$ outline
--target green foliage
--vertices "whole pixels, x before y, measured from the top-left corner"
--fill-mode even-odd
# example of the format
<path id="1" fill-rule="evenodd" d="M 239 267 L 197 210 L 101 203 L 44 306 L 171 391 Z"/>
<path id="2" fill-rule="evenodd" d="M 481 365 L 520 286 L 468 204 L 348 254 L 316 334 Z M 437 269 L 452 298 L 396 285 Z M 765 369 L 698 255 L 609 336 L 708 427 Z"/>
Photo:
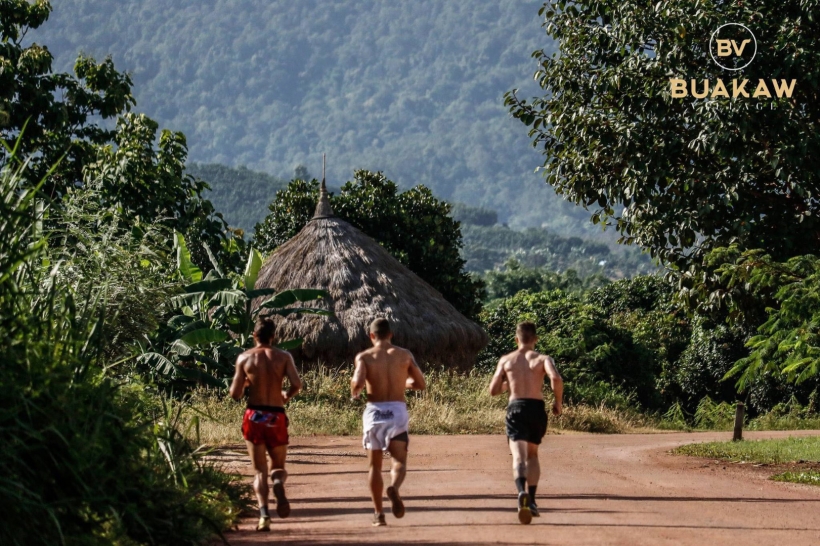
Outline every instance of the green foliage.
<path id="1" fill-rule="evenodd" d="M 814 470 L 805 470 L 807 471 L 791 472 L 791 471 L 778 474 L 770 478 L 775 481 L 798 483 L 810 485 L 820 486 L 820 471 Z"/>
<path id="2" fill-rule="evenodd" d="M 329 197 L 335 215 L 349 222 L 376 240 L 399 261 L 435 288 L 457 309 L 470 318 L 476 317 L 481 308 L 483 285 L 463 271 L 464 263 L 459 254 L 462 243 L 459 224 L 450 217 L 450 205 L 435 198 L 429 189 L 420 185 L 400 193 L 397 185 L 380 173 L 359 170 L 354 173 L 354 180 L 344 184 L 338 196 Z M 298 233 L 313 215 L 319 195 L 319 183 L 293 180 L 285 191 L 279 191 L 269 207 L 270 213 L 262 224 L 257 225 L 255 243 L 262 252 L 269 253 Z"/>
<path id="3" fill-rule="evenodd" d="M 198 179 L 207 181 L 210 191 L 203 194 L 213 202 L 215 208 L 222 213 L 227 223 L 232 227 L 242 229 L 242 235 L 252 235 L 256 224 L 263 221 L 267 207 L 276 192 L 287 187 L 287 181 L 262 172 L 254 171 L 242 166 L 234 168 L 219 164 L 201 164 L 189 162 L 186 166 L 187 173 Z M 310 179 L 297 176 L 297 179 Z"/>
<path id="4" fill-rule="evenodd" d="M 577 297 L 555 291 L 536 293 L 521 292 L 503 301 L 497 308 L 482 314 L 482 322 L 490 337 L 490 343 L 479 356 L 478 367 L 487 370 L 493 369 L 502 355 L 515 349 L 514 336 L 516 323 L 529 319 L 537 324 L 539 337 L 536 349 L 552 356 L 565 380 L 567 398 L 572 402 L 599 405 L 614 391 L 618 400 L 628 400 L 631 393 L 643 407 L 656 408 L 660 403 L 654 380 L 660 371 L 656 353 L 657 340 L 653 340 L 653 346 L 638 343 L 630 330 L 620 327 L 608 320 L 601 310 Z"/>
<path id="5" fill-rule="evenodd" d="M 187 143 L 182 133 L 163 130 L 157 139 L 158 124 L 146 116 L 131 113 L 134 102 L 131 77 L 117 72 L 110 58 L 99 64 L 90 57 L 80 56 L 74 67 L 74 75 L 52 72 L 52 55 L 46 47 L 36 44 L 24 45 L 24 37 L 45 22 L 52 10 L 49 2 L 41 0 L 34 3 L 20 1 L 6 2 L 1 6 L 0 53 L 0 139 L 8 146 L 16 146 L 16 157 L 30 157 L 28 170 L 32 181 L 44 180 L 41 190 L 55 212 L 60 208 L 63 198 L 80 185 L 94 185 L 102 205 L 120 207 L 123 220 L 157 223 L 184 233 L 193 244 L 194 259 L 202 268 L 210 265 L 203 244 L 211 249 L 223 265 L 234 269 L 240 266 L 231 262 L 234 247 L 243 243 L 232 238 L 223 219 L 201 194 L 208 187 L 205 183 L 183 173 L 187 155 Z M 0 162 L 6 164 L 11 160 L 8 152 L 0 149 Z"/>
<path id="6" fill-rule="evenodd" d="M 505 265 L 505 271 L 490 271 L 483 277 L 487 287 L 487 299 L 491 301 L 500 298 L 510 297 L 522 290 L 533 292 L 560 290 L 567 293 L 578 294 L 608 284 L 609 280 L 601 274 L 595 274 L 581 279 L 575 270 L 569 269 L 563 273 L 559 273 L 543 268 L 531 268 L 523 267 L 517 260 L 511 259 Z"/>
<path id="7" fill-rule="evenodd" d="M 533 54 L 539 65 L 535 77 L 545 94 L 527 102 L 511 91 L 505 98 L 511 114 L 529 127 L 532 143 L 543 151 L 548 182 L 569 201 L 593 209 L 592 222 L 614 222 L 623 242 L 639 244 L 666 262 L 682 269 L 697 268 L 705 251 L 735 242 L 743 248 L 760 248 L 780 261 L 816 247 L 820 237 L 820 156 L 811 152 L 820 145 L 818 83 L 820 48 L 815 38 L 820 30 L 816 0 L 749 2 L 649 2 L 634 0 L 551 0 L 542 9 L 546 34 L 560 43 L 559 51 L 539 50 Z M 713 31 L 728 21 L 745 23 L 752 28 L 762 51 L 750 66 L 731 75 L 754 83 L 759 78 L 797 79 L 793 98 L 764 99 L 672 99 L 669 78 L 698 79 L 727 78 L 726 72 L 710 60 L 705 48 Z"/>
<path id="8" fill-rule="evenodd" d="M 717 429 L 728 429 L 733 426 L 736 408 L 736 406 L 725 401 L 718 403 L 714 402 L 709 396 L 705 396 L 699 403 L 694 414 L 694 423 L 697 428 L 708 429 L 712 430 Z"/>
<path id="9" fill-rule="evenodd" d="M 818 328 L 820 300 L 820 259 L 812 255 L 796 256 L 785 261 L 778 261 L 761 249 L 741 250 L 737 244 L 712 250 L 705 258 L 706 269 L 696 274 L 686 274 L 681 280 L 681 294 L 689 303 L 708 313 L 723 313 L 738 330 L 748 331 L 752 334 L 747 341 L 748 354 L 738 355 L 732 368 L 725 368 L 727 377 L 736 377 L 739 388 L 755 388 L 768 378 L 785 379 L 799 384 L 810 381 L 809 392 L 820 380 L 820 332 Z"/>
<path id="10" fill-rule="evenodd" d="M 801 383 L 809 379 L 817 380 L 820 373 L 820 259 L 811 255 L 794 257 L 783 263 L 773 262 L 769 256 L 758 253 L 747 253 L 745 262 L 733 270 L 746 269 L 740 274 L 753 290 L 776 289 L 772 298 L 777 306 L 768 310 L 768 319 L 758 330 L 758 335 L 752 337 L 747 344 L 750 350 L 749 358 L 741 359 L 728 375 L 740 374 L 739 385 L 745 385 L 753 378 L 768 371 L 782 372 L 790 381 Z"/>
<path id="11" fill-rule="evenodd" d="M 35 43 L 23 45 L 29 30 L 39 28 L 49 17 L 52 5 L 46 0 L 29 1 L 13 0 L 0 6 L 0 137 L 9 147 L 18 144 L 18 157 L 30 157 L 31 181 L 43 180 L 44 195 L 59 197 L 69 188 L 83 179 L 84 166 L 95 159 L 97 146 L 113 141 L 114 131 L 96 123 L 97 119 L 110 120 L 127 111 L 135 104 L 131 91 L 131 77 L 116 71 L 110 58 L 99 64 L 90 57 L 80 56 L 74 66 L 74 75 L 51 72 L 53 57 L 47 48 Z M 0 162 L 7 163 L 10 157 L 0 148 Z M 61 159 L 55 173 L 45 180 L 45 175 Z"/>
<path id="12" fill-rule="evenodd" d="M 686 445 L 676 449 L 675 453 L 700 457 L 717 458 L 738 462 L 744 461 L 749 462 L 771 464 L 780 464 L 801 461 L 820 462 L 820 437 L 795 438 L 775 439 L 735 442 L 712 442 Z"/>
<path id="13" fill-rule="evenodd" d="M 71 255 L 69 249 L 60 249 L 61 260 L 52 263 L 46 251 L 49 243 L 39 228 L 44 213 L 36 200 L 38 185 L 25 180 L 27 167 L 12 155 L 0 174 L 0 350 L 4 359 L 0 375 L 0 476 L 0 543 L 14 545 L 43 544 L 195 544 L 230 525 L 236 517 L 242 494 L 235 479 L 214 470 L 183 436 L 177 415 L 155 413 L 136 383 L 127 388 L 104 373 L 111 324 L 117 332 L 116 312 L 128 310 L 132 305 L 118 293 L 122 278 L 121 255 L 97 261 L 93 253 L 121 242 L 109 232 L 80 234 L 88 219 L 71 216 L 61 223 L 66 228 L 58 233 L 92 246 Z M 83 276 L 99 265 L 111 266 L 108 282 L 93 286 Z"/>
<path id="14" fill-rule="evenodd" d="M 171 310 L 168 320 L 150 340 L 136 360 L 136 371 L 166 389 L 187 390 L 196 384 L 222 389 L 228 384 L 233 373 L 237 356 L 253 345 L 252 333 L 257 316 L 303 314 L 332 315 L 332 311 L 309 307 L 290 307 L 296 303 L 309 302 L 331 297 L 324 290 L 300 289 L 289 290 L 276 294 L 272 289 L 259 289 L 255 286 L 262 263 L 261 255 L 254 248 L 250 249 L 245 270 L 241 275 L 233 273 L 223 276 L 217 265 L 203 278 L 201 270 L 193 264 L 184 237 L 175 232 L 178 276 L 187 284 L 180 293 L 170 298 L 169 306 Z M 292 349 L 301 346 L 302 339 L 282 340 L 278 345 L 281 349 Z M 264 297 L 268 298 L 252 309 L 253 300 Z"/>
<path id="15" fill-rule="evenodd" d="M 43 264 L 54 264 L 53 280 L 78 294 L 105 293 L 105 298 L 98 304 L 106 309 L 106 325 L 107 339 L 104 351 L 106 365 L 113 365 L 131 356 L 135 347 L 158 327 L 158 311 L 166 304 L 171 274 L 170 259 L 166 247 L 167 229 L 154 223 L 124 219 L 118 206 L 105 206 L 100 194 L 100 183 L 90 183 L 83 187 L 69 189 L 58 211 L 50 214 L 50 227 L 45 233 L 48 243 L 43 260 Z"/>

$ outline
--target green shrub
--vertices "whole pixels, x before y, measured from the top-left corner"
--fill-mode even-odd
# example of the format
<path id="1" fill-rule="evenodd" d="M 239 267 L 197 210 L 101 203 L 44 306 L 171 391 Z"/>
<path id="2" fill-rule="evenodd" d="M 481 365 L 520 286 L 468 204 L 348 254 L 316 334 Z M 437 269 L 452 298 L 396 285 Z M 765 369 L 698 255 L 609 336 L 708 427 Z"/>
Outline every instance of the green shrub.
<path id="1" fill-rule="evenodd" d="M 45 544 L 195 544 L 227 527 L 237 516 L 245 490 L 234 479 L 207 465 L 179 427 L 182 414 L 157 411 L 156 405 L 146 403 L 141 386 L 125 387 L 107 375 L 103 366 L 116 312 L 117 283 L 70 284 L 69 262 L 50 263 L 45 252 L 47 242 L 40 230 L 41 215 L 36 189 L 25 190 L 21 182 L 27 170 L 13 157 L 0 176 L 0 352 L 4 359 L 0 372 L 0 500 L 0 543 L 14 545 Z"/>
<path id="2" fill-rule="evenodd" d="M 515 326 L 520 320 L 533 320 L 538 327 L 539 339 L 536 349 L 554 358 L 565 381 L 565 396 L 570 402 L 596 405 L 606 401 L 601 392 L 610 391 L 617 393 L 611 397 L 621 403 L 631 397 L 645 407 L 654 408 L 660 404 L 656 386 L 657 362 L 651 347 L 636 343 L 631 332 L 614 324 L 597 308 L 584 302 L 578 297 L 555 290 L 532 294 L 525 291 L 505 300 L 495 309 L 483 312 L 482 322 L 490 337 L 490 343 L 479 356 L 477 367 L 485 371 L 493 370 L 502 355 L 515 349 L 514 338 Z"/>

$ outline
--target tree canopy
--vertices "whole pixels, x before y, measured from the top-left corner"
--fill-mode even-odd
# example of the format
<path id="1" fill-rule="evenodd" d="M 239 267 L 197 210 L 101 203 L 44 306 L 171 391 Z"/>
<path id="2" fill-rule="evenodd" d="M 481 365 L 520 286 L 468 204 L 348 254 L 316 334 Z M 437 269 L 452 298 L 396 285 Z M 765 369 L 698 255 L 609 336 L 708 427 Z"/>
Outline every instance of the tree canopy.
<path id="1" fill-rule="evenodd" d="M 797 0 L 754 2 L 644 2 L 633 0 L 549 1 L 541 10 L 547 35 L 559 42 L 559 51 L 539 50 L 533 54 L 538 63 L 537 80 L 546 95 L 527 100 L 510 91 L 506 100 L 512 114 L 530 127 L 530 138 L 545 156 L 547 180 L 565 199 L 592 209 L 592 222 L 613 222 L 625 243 L 638 243 L 669 264 L 682 268 L 695 265 L 708 249 L 736 242 L 744 248 L 761 248 L 777 259 L 787 258 L 820 244 L 820 156 L 813 152 L 820 143 L 820 48 L 816 39 L 820 26 L 817 1 Z M 750 92 L 760 79 L 797 80 L 791 97 L 754 98 L 713 96 L 704 99 L 672 97 L 670 79 L 710 81 L 713 89 L 721 78 L 731 90 L 731 78 L 749 79 Z M 751 65 L 734 72 L 725 71 L 710 58 L 710 37 L 718 27 L 731 21 L 751 27 L 757 40 L 757 53 Z"/>
<path id="2" fill-rule="evenodd" d="M 0 137 L 6 146 L 0 149 L 0 165 L 13 160 L 29 162 L 25 175 L 31 188 L 40 183 L 40 196 L 56 208 L 72 188 L 91 183 L 96 185 L 100 201 L 121 208 L 124 220 L 143 218 L 185 233 L 193 243 L 195 259 L 203 266 L 210 265 L 203 243 L 227 266 L 232 258 L 231 248 L 242 244 L 229 236 L 225 222 L 208 200 L 201 197 L 208 184 L 184 173 L 188 150 L 183 133 L 159 129 L 159 124 L 147 116 L 130 111 L 135 105 L 130 76 L 116 70 L 110 57 L 101 63 L 81 54 L 75 63 L 73 74 L 53 72 L 53 57 L 47 46 L 25 42 L 26 35 L 46 22 L 51 12 L 50 2 L 43 0 L 32 2 L 16 0 L 0 5 Z"/>

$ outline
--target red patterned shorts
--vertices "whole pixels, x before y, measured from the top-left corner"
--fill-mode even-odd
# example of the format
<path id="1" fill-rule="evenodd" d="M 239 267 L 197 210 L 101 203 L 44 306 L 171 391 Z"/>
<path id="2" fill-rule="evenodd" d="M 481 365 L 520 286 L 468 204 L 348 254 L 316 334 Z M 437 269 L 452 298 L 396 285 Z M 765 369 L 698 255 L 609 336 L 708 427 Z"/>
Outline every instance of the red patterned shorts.
<path id="1" fill-rule="evenodd" d="M 267 406 L 253 406 L 249 405 L 245 412 L 242 425 L 242 431 L 244 439 L 256 445 L 264 445 L 269 449 L 289 444 L 288 427 L 289 422 L 283 407 Z"/>

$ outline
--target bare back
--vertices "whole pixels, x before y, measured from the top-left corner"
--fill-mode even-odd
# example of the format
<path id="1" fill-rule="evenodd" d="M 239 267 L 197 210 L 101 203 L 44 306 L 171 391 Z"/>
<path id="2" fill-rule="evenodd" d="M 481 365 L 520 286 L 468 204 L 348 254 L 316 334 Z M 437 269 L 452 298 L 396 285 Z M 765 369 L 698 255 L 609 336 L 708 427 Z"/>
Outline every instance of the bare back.
<path id="1" fill-rule="evenodd" d="M 379 344 L 356 355 L 356 368 L 353 381 L 360 384 L 363 379 L 366 384 L 369 402 L 405 401 L 405 389 L 410 388 L 423 388 L 424 380 L 421 372 L 411 352 L 405 349 L 389 344 Z"/>
<path id="2" fill-rule="evenodd" d="M 544 379 L 548 372 L 548 366 L 554 366 L 552 359 L 533 350 L 519 349 L 502 357 L 499 362 L 499 370 L 507 382 L 510 393 L 510 400 L 521 399 L 543 399 L 543 391 Z"/>
<path id="3" fill-rule="evenodd" d="M 283 379 L 296 373 L 291 355 L 285 351 L 270 346 L 261 346 L 243 352 L 237 359 L 237 376 L 243 375 L 247 380 L 243 383 L 249 387 L 248 405 L 264 406 L 284 406 L 286 401 L 282 391 Z M 235 377 L 235 385 L 237 382 L 237 377 Z"/>

